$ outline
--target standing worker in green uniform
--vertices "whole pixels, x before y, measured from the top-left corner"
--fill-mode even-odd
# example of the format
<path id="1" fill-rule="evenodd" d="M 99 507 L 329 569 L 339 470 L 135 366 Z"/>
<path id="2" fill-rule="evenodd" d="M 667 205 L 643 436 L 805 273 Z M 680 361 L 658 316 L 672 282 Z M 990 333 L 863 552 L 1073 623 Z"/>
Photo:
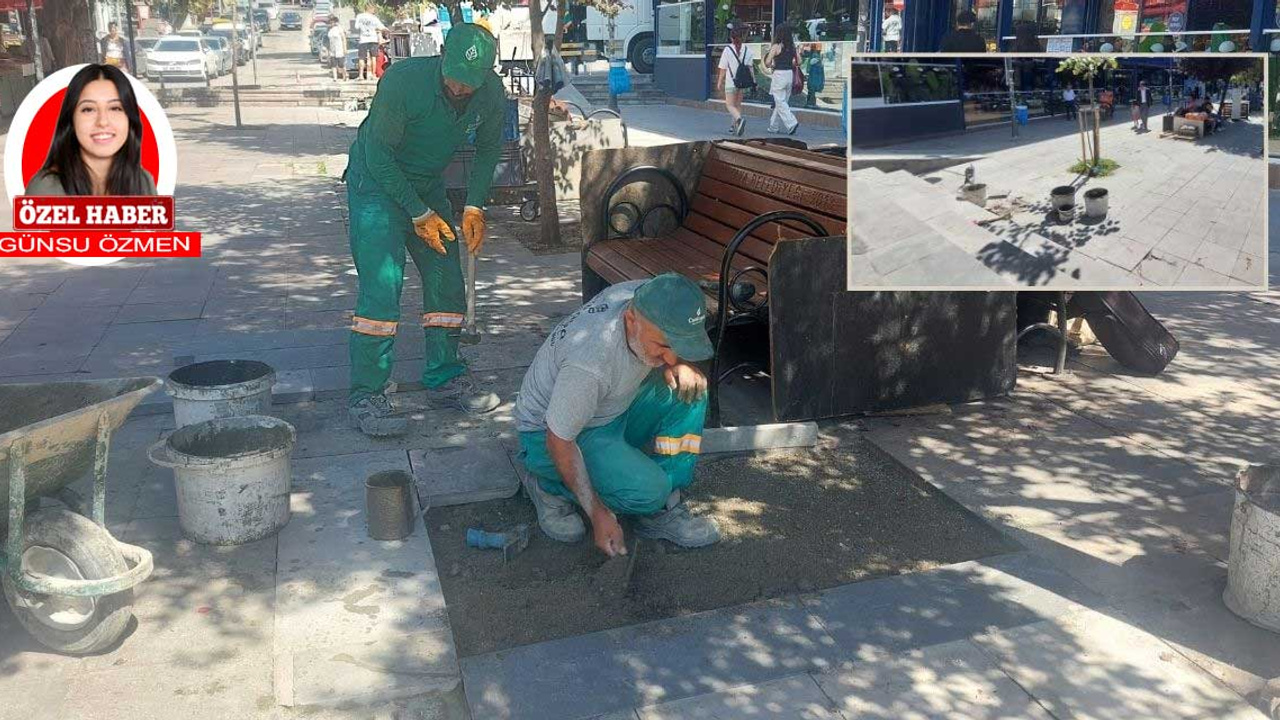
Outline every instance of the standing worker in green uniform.
<path id="1" fill-rule="evenodd" d="M 398 328 L 406 251 L 411 256 L 422 280 L 425 351 L 422 379 L 433 407 L 451 407 L 478 414 L 496 409 L 500 398 L 475 386 L 457 352 L 466 302 L 453 211 L 446 195 L 444 173 L 457 149 L 474 136 L 475 152 L 461 224 L 462 239 L 472 254 L 479 254 L 487 234 L 484 209 L 501 151 L 506 96 L 495 72 L 496 42 L 491 34 L 473 24 L 459 24 L 450 32 L 440 57 L 408 58 L 394 63 L 382 77 L 368 113 L 351 147 L 346 179 L 350 214 L 350 244 L 360 283 L 350 342 L 351 374 L 349 409 L 352 420 L 365 434 L 381 437 L 404 434 L 408 420 L 395 416 L 385 393 L 392 371 L 393 345 Z"/>

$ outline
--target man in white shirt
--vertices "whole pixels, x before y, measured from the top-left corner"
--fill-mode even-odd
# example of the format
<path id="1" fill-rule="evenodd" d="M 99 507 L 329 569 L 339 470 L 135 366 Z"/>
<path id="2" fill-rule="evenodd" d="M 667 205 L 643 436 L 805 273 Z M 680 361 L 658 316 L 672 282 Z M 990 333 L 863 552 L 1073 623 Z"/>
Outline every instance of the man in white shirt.
<path id="1" fill-rule="evenodd" d="M 378 55 L 379 42 L 388 30 L 374 12 L 376 7 L 370 3 L 365 5 L 364 12 L 356 16 L 355 23 L 357 33 L 358 51 L 358 78 L 366 80 L 374 79 Z"/>
<path id="2" fill-rule="evenodd" d="M 897 9 L 891 6 L 887 6 L 882 24 L 883 51 L 887 53 L 895 53 L 900 51 L 900 43 L 902 28 L 902 22 Z"/>
<path id="3" fill-rule="evenodd" d="M 1076 94 L 1073 87 L 1069 86 L 1063 91 L 1062 97 L 1066 107 L 1066 119 L 1069 120 L 1075 119 L 1077 115 L 1077 107 Z"/>
<path id="4" fill-rule="evenodd" d="M 340 24 L 336 23 L 329 29 L 327 36 L 330 56 L 330 65 L 333 71 L 335 80 L 340 82 L 346 78 L 345 62 L 347 50 L 347 36 Z"/>
<path id="5" fill-rule="evenodd" d="M 648 280 L 619 283 L 606 289 L 557 326 L 535 356 L 521 387 L 514 413 L 520 436 L 522 463 L 529 472 L 522 481 L 537 511 L 539 525 L 548 537 L 563 542 L 576 542 L 587 534 L 579 509 L 590 522 L 593 544 L 608 556 L 626 554 L 626 543 L 617 515 L 633 516 L 633 528 L 639 538 L 664 539 L 686 548 L 707 546 L 721 539 L 715 519 L 695 516 L 683 503 L 680 491 L 692 484 L 707 407 L 707 378 L 691 364 L 710 358 L 714 351 L 706 331 L 705 299 L 700 289 L 689 279 L 670 273 Z"/>

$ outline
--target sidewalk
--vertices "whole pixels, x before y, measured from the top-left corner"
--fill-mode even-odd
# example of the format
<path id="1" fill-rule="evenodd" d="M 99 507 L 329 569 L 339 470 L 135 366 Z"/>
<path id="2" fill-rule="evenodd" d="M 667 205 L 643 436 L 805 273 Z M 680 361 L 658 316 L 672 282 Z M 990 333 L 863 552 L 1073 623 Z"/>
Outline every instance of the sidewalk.
<path id="1" fill-rule="evenodd" d="M 915 713 L 972 718 L 1261 718 L 1262 684 L 1280 675 L 1280 643 L 1226 613 L 1220 604 L 1230 476 L 1236 465 L 1271 453 L 1277 410 L 1275 294 L 1152 295 L 1149 306 L 1184 342 L 1171 370 L 1155 379 L 1133 378 L 1090 349 L 1063 380 L 1026 373 L 1011 398 L 956 408 L 949 416 L 825 424 L 824 443 L 873 443 L 1024 545 L 1024 552 L 457 660 L 430 541 L 421 529 L 405 544 L 377 544 L 364 538 L 360 481 L 372 468 L 409 467 L 411 452 L 499 443 L 513 437 L 510 400 L 546 331 L 578 305 L 579 255 L 534 256 L 517 241 L 531 226 L 497 209 L 479 276 L 480 320 L 490 334 L 467 354 L 478 374 L 509 402 L 482 420 L 444 412 L 415 417 L 415 433 L 396 441 L 370 441 L 349 427 L 345 415 L 347 329 L 354 290 L 338 176 L 359 115 L 315 109 L 248 109 L 243 130 L 229 128 L 230 109 L 173 111 L 182 157 L 177 204 L 181 225 L 205 231 L 207 256 L 190 261 L 130 262 L 90 270 L 47 262 L 0 265 L 0 383 L 166 373 L 177 364 L 218 357 L 261 358 L 281 371 L 277 412 L 300 430 L 294 466 L 294 519 L 279 537 L 236 548 L 206 548 L 180 539 L 170 473 L 150 465 L 140 452 L 172 426 L 163 402 L 142 408 L 114 440 L 107 521 L 117 536 L 156 552 L 157 574 L 137 589 L 137 626 L 120 647 L 96 658 L 65 658 L 41 651 L 0 606 L 0 694 L 20 717 L 353 718 L 739 718 L 901 718 Z M 719 116 L 680 108 L 635 108 L 633 137 L 708 137 Z M 413 387 L 421 337 L 411 328 L 397 342 L 397 404 L 421 402 Z M 416 273 L 409 272 L 403 314 L 409 329 L 418 316 Z"/>
<path id="2" fill-rule="evenodd" d="M 1056 117 L 1036 120 L 1011 139 L 1008 126 L 869 149 L 856 147 L 850 155 L 855 177 L 865 187 L 856 195 L 869 213 L 889 204 L 903 222 L 916 221 L 912 229 L 886 233 L 870 227 L 857 233 L 871 259 L 863 264 L 860 287 L 946 286 L 951 287 L 1153 288 L 1220 289 L 1262 286 L 1265 247 L 1263 125 L 1255 119 L 1226 123 L 1222 131 L 1193 142 L 1162 137 L 1157 116 L 1150 132 L 1136 133 L 1118 116 L 1101 127 L 1102 155 L 1117 162 L 1120 168 L 1108 177 L 1083 177 L 1068 171 L 1081 157 L 1081 141 L 1075 124 Z M 1070 224 L 1060 223 L 1050 203 L 1052 189 L 1074 184 L 1077 216 Z M 976 182 L 988 186 L 985 211 L 956 198 L 970 168 Z M 1110 206 L 1105 219 L 1083 218 L 1086 190 L 1107 188 Z M 922 265 L 938 269 L 934 277 L 916 267 L 901 267 L 905 251 L 915 259 L 951 251 L 946 260 Z M 910 232 L 929 247 L 903 248 L 900 243 Z M 914 172 L 880 177 L 875 170 Z"/>

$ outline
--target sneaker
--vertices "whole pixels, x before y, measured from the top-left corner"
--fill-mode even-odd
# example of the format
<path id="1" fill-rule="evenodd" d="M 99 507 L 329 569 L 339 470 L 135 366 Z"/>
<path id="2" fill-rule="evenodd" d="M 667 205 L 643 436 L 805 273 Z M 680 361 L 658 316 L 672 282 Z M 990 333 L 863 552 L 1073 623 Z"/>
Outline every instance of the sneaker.
<path id="1" fill-rule="evenodd" d="M 795 135 L 797 131 L 800 124 L 801 123 L 797 122 L 785 133 L 790 136 Z"/>
<path id="2" fill-rule="evenodd" d="M 577 513 L 575 504 L 571 501 L 543 490 L 537 477 L 520 468 L 521 483 L 526 493 L 534 504 L 539 526 L 548 537 L 559 542 L 572 543 L 581 541 L 586 535 L 585 523 Z"/>
<path id="3" fill-rule="evenodd" d="M 434 407 L 456 409 L 475 414 L 483 414 L 494 410 L 502 403 L 496 393 L 480 389 L 467 374 L 455 377 L 438 388 L 427 388 L 428 401 Z"/>
<path id="4" fill-rule="evenodd" d="M 391 404 L 384 393 L 364 398 L 349 406 L 349 415 L 354 425 L 366 435 L 373 437 L 393 437 L 405 434 L 409 428 L 407 419 L 393 416 Z"/>
<path id="5" fill-rule="evenodd" d="M 742 136 L 745 131 L 746 123 L 745 118 L 740 117 L 735 123 L 735 129 L 734 134 L 738 136 Z"/>
<path id="6" fill-rule="evenodd" d="M 714 519 L 695 516 L 680 499 L 677 491 L 668 502 L 667 508 L 655 514 L 636 518 L 635 532 L 638 537 L 650 539 L 665 539 L 683 548 L 697 548 L 711 545 L 720 541 L 721 535 L 718 524 Z"/>

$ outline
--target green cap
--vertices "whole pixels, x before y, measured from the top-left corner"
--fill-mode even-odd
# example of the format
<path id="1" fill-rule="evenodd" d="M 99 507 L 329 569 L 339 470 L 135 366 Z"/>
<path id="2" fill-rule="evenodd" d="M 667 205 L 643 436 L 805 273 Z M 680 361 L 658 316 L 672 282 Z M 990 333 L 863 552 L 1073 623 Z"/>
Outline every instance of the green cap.
<path id="1" fill-rule="evenodd" d="M 451 29 L 445 42 L 442 54 L 442 72 L 445 77 L 473 88 L 481 87 L 492 73 L 497 52 L 496 41 L 492 35 L 481 27 L 470 23 L 457 24 Z"/>
<path id="2" fill-rule="evenodd" d="M 668 344 L 680 359 L 694 362 L 710 359 L 715 352 L 706 330 L 707 311 L 703 293 L 691 280 L 674 273 L 665 273 L 650 280 L 635 291 L 632 302 L 634 308 L 663 332 Z"/>

